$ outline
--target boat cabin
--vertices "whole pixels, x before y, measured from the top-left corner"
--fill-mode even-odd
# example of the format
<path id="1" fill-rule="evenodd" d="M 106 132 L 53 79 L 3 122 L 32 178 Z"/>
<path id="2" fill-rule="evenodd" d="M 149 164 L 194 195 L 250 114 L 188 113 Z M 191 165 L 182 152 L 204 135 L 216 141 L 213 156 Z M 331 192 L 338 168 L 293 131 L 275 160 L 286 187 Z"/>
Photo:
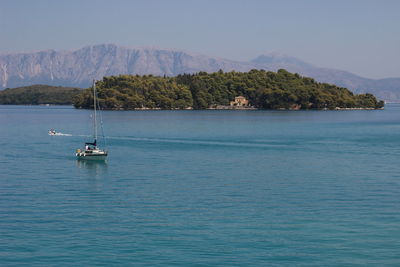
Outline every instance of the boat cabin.
<path id="1" fill-rule="evenodd" d="M 95 139 L 93 143 L 87 142 L 85 144 L 85 150 L 88 151 L 92 151 L 97 149 L 97 143 Z"/>

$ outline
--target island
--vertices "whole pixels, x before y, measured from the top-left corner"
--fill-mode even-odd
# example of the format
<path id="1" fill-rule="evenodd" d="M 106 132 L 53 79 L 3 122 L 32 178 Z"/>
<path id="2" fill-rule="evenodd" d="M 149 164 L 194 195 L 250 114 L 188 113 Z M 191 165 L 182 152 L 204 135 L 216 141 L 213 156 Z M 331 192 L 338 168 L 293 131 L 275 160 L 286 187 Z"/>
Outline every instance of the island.
<path id="1" fill-rule="evenodd" d="M 101 108 L 111 110 L 181 109 L 235 109 L 235 107 L 257 109 L 278 109 L 282 110 L 327 109 L 331 110 L 344 109 L 381 109 L 384 105 L 384 101 L 378 101 L 373 94 L 362 94 L 356 95 L 345 88 L 330 84 L 317 82 L 312 78 L 306 77 L 281 69 L 276 72 L 255 69 L 248 72 L 238 72 L 234 71 L 226 72 L 220 71 L 212 73 L 201 72 L 192 74 L 183 74 L 175 77 L 144 75 L 124 75 L 104 77 L 101 81 L 97 81 L 96 86 L 98 93 L 98 98 Z M 87 88 L 74 97 L 74 106 L 78 108 L 93 109 L 93 89 Z"/>
<path id="2" fill-rule="evenodd" d="M 30 86 L 21 87 L 15 88 L 8 88 L 0 91 L 0 104 L 5 105 L 68 105 L 72 105 L 74 97 L 78 95 L 83 89 L 77 88 L 56 86 L 44 85 L 32 85 Z"/>

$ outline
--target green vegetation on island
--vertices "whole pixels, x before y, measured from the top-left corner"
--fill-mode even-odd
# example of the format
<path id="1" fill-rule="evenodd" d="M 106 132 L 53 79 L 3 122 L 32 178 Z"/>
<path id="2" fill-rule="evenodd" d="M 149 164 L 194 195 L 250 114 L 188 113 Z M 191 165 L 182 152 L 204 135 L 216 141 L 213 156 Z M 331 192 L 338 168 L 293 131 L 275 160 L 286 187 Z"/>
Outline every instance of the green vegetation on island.
<path id="1" fill-rule="evenodd" d="M 173 77 L 162 77 L 150 75 L 123 75 L 106 77 L 96 83 L 99 101 L 102 108 L 116 110 L 153 109 L 203 109 L 220 106 L 228 106 L 236 96 L 244 96 L 253 107 L 261 109 L 326 109 L 349 108 L 362 108 L 375 109 L 384 107 L 384 101 L 379 101 L 371 94 L 365 94 L 355 95 L 347 89 L 330 84 L 316 82 L 313 78 L 304 77 L 281 69 L 275 72 L 260 70 L 252 70 L 248 72 L 226 72 L 220 71 L 213 73 L 200 72 L 195 74 L 184 74 Z M 93 108 L 92 88 L 88 88 L 74 98 L 74 106 L 78 108 Z"/>
<path id="2" fill-rule="evenodd" d="M 31 86 L 22 87 L 14 88 L 8 88 L 0 92 L 0 104 L 21 105 L 38 105 L 43 104 L 66 105 L 71 105 L 73 102 L 73 98 L 80 93 L 83 89 L 66 87 L 43 85 L 33 85 Z"/>

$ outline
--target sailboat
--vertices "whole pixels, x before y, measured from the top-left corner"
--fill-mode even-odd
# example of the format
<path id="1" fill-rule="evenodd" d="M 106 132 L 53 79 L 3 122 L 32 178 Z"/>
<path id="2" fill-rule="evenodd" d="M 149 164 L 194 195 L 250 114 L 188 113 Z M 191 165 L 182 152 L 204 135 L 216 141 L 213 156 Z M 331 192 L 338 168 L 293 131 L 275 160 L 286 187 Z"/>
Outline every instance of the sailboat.
<path id="1" fill-rule="evenodd" d="M 105 150 L 99 148 L 97 144 L 98 135 L 97 118 L 97 107 L 100 107 L 97 100 L 97 95 L 96 90 L 95 81 L 93 81 L 93 85 L 94 111 L 93 115 L 94 127 L 94 141 L 92 142 L 87 142 L 85 143 L 85 147 L 83 150 L 79 149 L 76 150 L 76 155 L 77 159 L 82 160 L 104 160 L 107 158 L 108 152 Z M 102 132 L 103 131 L 103 127 L 101 127 Z M 103 135 L 102 133 L 103 137 L 104 139 L 104 133 Z"/>

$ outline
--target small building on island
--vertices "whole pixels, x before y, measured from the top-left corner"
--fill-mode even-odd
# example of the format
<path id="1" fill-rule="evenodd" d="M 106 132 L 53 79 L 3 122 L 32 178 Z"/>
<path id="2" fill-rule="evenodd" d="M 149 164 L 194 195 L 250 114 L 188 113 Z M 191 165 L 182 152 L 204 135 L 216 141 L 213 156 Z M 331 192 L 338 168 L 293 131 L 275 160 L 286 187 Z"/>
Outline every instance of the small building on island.
<path id="1" fill-rule="evenodd" d="M 208 109 L 227 110 L 254 110 L 258 109 L 253 106 L 251 106 L 249 102 L 245 97 L 241 96 L 236 96 L 233 102 L 231 100 L 229 105 L 224 105 L 214 104 L 210 105 Z"/>
<path id="2" fill-rule="evenodd" d="M 249 106 L 249 102 L 245 97 L 241 96 L 236 96 L 238 97 L 235 97 L 234 101 L 231 101 L 230 104 L 231 107 L 247 107 Z"/>

